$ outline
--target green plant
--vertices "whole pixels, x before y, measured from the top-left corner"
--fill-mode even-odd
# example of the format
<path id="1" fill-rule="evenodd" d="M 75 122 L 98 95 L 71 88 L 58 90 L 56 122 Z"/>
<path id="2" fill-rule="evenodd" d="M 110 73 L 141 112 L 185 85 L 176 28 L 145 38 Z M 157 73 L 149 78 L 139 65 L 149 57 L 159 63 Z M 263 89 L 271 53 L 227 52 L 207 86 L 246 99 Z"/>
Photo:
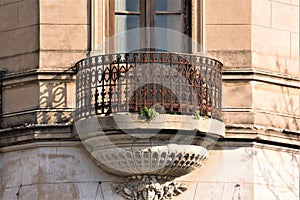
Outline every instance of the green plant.
<path id="1" fill-rule="evenodd" d="M 194 114 L 194 118 L 198 120 L 200 120 L 201 119 L 200 112 L 198 109 Z"/>
<path id="2" fill-rule="evenodd" d="M 154 108 L 150 108 L 146 107 L 144 108 L 140 111 L 140 114 L 143 116 L 145 116 L 151 120 L 152 119 L 156 117 L 157 115 L 157 113 Z"/>

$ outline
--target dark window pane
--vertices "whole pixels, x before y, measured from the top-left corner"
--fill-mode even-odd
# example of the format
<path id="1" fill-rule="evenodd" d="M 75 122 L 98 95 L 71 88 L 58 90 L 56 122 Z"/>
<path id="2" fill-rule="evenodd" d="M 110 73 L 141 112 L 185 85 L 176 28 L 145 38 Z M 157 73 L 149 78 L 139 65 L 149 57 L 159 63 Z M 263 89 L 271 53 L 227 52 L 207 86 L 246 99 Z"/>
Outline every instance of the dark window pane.
<path id="1" fill-rule="evenodd" d="M 173 51 L 182 52 L 182 48 L 183 34 L 181 34 L 182 24 L 181 20 L 180 19 L 180 15 L 156 15 L 156 26 L 160 28 L 165 28 L 163 29 L 158 29 L 156 32 L 156 47 L 159 49 L 163 49 L 169 51 Z M 177 31 L 179 32 L 174 32 Z"/>
<path id="2" fill-rule="evenodd" d="M 180 18 L 180 15 L 156 15 L 156 26 L 159 27 L 163 28 L 172 29 L 181 32 L 181 28 L 182 26 Z"/>
<path id="3" fill-rule="evenodd" d="M 115 18 L 116 41 L 116 51 L 119 52 L 126 52 L 131 50 L 132 49 L 136 49 L 136 47 L 139 47 L 139 30 L 131 31 L 129 30 L 134 29 L 141 27 L 140 26 L 140 16 L 138 15 L 116 15 Z"/>
<path id="4" fill-rule="evenodd" d="M 156 11 L 180 11 L 181 9 L 181 0 L 156 0 Z"/>
<path id="5" fill-rule="evenodd" d="M 115 0 L 115 11 L 140 11 L 140 0 Z"/>

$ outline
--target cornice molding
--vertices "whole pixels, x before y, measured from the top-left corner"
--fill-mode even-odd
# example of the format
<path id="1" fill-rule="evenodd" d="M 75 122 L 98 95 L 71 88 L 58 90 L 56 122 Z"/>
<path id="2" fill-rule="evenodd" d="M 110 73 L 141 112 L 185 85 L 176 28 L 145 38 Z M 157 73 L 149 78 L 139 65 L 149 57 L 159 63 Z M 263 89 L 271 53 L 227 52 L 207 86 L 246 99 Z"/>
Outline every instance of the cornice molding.
<path id="1" fill-rule="evenodd" d="M 37 148 L 50 147 L 81 147 L 83 146 L 81 142 L 82 141 L 45 141 L 43 142 L 33 142 L 31 143 L 14 145 L 0 148 L 0 153 L 4 153 L 8 152 L 24 150 Z"/>
<path id="2" fill-rule="evenodd" d="M 73 125 L 67 124 L 25 124 L 27 125 L 12 128 L 0 129 L 0 147 L 10 146 L 14 145 L 31 143 L 39 141 L 79 141 L 78 136 L 73 130 Z"/>
<path id="3" fill-rule="evenodd" d="M 290 75 L 274 72 L 255 69 L 224 69 L 223 72 L 222 76 L 222 80 L 227 82 L 232 81 L 255 81 L 262 82 L 279 85 L 289 87 L 300 88 L 300 76 L 296 76 Z"/>
<path id="4" fill-rule="evenodd" d="M 226 135 L 224 140 L 243 140 L 247 141 L 251 140 L 259 142 L 259 143 L 272 144 L 279 146 L 286 146 L 292 148 L 300 149 L 300 131 L 296 131 L 277 128 L 250 124 L 227 124 L 226 127 Z"/>
<path id="5" fill-rule="evenodd" d="M 63 82 L 61 81 L 67 82 L 74 81 L 76 73 L 75 69 L 71 68 L 73 69 L 55 69 L 57 70 L 49 69 L 42 69 L 30 70 L 22 72 L 13 73 L 5 74 L 2 79 L 3 79 L 3 87 L 6 87 L 16 85 L 21 85 L 23 84 L 36 82 L 43 81 L 50 81 L 48 80 L 54 81 L 58 81 Z"/>

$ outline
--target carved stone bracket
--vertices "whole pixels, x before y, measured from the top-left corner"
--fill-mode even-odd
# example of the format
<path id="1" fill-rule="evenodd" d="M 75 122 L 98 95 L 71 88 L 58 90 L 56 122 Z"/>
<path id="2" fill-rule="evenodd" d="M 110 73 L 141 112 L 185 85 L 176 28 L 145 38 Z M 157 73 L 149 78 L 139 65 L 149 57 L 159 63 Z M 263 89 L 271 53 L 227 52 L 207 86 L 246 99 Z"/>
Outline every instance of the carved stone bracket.
<path id="1" fill-rule="evenodd" d="M 159 200 L 170 199 L 174 196 L 176 196 L 182 193 L 187 189 L 185 184 L 172 181 L 172 177 L 152 175 L 142 175 L 140 176 L 135 176 L 129 177 L 125 183 L 115 184 L 114 183 L 113 188 L 114 192 L 120 195 L 127 200 Z"/>

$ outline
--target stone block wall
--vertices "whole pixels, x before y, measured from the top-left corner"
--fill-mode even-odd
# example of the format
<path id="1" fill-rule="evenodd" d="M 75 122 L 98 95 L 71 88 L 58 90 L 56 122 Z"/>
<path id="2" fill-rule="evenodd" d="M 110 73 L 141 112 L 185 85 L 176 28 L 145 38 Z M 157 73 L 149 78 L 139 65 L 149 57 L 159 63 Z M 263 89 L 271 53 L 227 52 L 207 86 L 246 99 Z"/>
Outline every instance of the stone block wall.
<path id="1" fill-rule="evenodd" d="M 38 0 L 2 0 L 0 3 L 0 44 L 1 42 L 0 51 L 0 69 L 6 69 L 11 72 L 20 72 L 32 69 L 37 69 L 39 65 L 39 53 L 38 55 L 39 47 L 39 5 Z"/>
<path id="2" fill-rule="evenodd" d="M 123 198 L 113 192 L 112 188 L 113 184 L 123 183 L 127 179 L 123 177 L 118 177 L 108 174 L 97 167 L 89 157 L 89 155 L 80 143 L 72 142 L 63 142 L 59 144 L 55 142 L 47 142 L 7 147 L 1 149 L 1 170 L 0 199 L 43 199 L 47 200 L 56 199 L 81 199 L 114 200 L 122 200 Z M 176 200 L 221 199 L 233 199 L 262 200 L 283 199 L 296 200 L 299 196 L 299 151 L 288 148 L 252 143 L 234 143 L 226 142 L 210 153 L 209 159 L 205 161 L 203 166 L 191 173 L 174 180 L 187 185 L 188 190 L 173 198 Z"/>
<path id="3" fill-rule="evenodd" d="M 76 62 L 85 57 L 90 47 L 90 0 L 64 0 L 58 1 L 40 0 L 40 50 L 41 48 L 40 57 L 40 68 L 44 69 L 48 68 L 52 69 L 67 69 L 73 66 Z"/>
<path id="4" fill-rule="evenodd" d="M 213 0 L 211 1 L 206 1 L 206 8 L 205 12 L 206 16 L 206 49 L 209 55 L 217 58 L 224 64 L 223 83 L 223 106 L 224 120 L 227 125 L 228 130 L 234 127 L 239 128 L 252 129 L 247 131 L 254 134 L 252 139 L 259 135 L 257 129 L 266 129 L 263 134 L 268 135 L 269 128 L 280 135 L 284 131 L 291 132 L 300 130 L 299 99 L 300 82 L 299 51 L 299 2 L 288 0 L 242 0 L 238 1 L 232 0 Z M 274 134 L 268 138 L 272 140 Z M 288 136 L 285 138 L 291 138 L 294 136 Z M 275 136 L 274 140 L 278 141 Z M 240 135 L 236 138 L 244 136 Z"/>
<path id="5" fill-rule="evenodd" d="M 89 49 L 90 43 L 90 1 L 84 0 L 67 0 L 63 1 L 41 0 L 6 0 L 0 2 L 0 68 L 7 71 L 3 79 L 3 100 L 2 104 L 3 112 L 1 123 L 2 128 L 9 128 L 15 126 L 22 126 L 30 124 L 61 124 L 70 123 L 73 106 L 75 72 L 71 69 L 77 61 L 85 57 Z"/>

